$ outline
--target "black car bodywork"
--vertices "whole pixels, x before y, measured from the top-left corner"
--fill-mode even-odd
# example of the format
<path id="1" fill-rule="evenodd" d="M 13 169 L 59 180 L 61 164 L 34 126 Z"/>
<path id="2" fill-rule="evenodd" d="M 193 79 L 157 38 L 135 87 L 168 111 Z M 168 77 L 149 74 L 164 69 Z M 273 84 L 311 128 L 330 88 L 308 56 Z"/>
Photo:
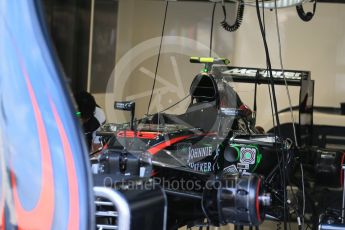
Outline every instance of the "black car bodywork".
<path id="1" fill-rule="evenodd" d="M 279 222 L 287 219 L 286 190 L 286 186 L 298 180 L 294 175 L 296 162 L 301 160 L 315 165 L 315 151 L 305 157 L 301 155 L 309 144 L 312 128 L 313 96 L 314 83 L 310 78 L 310 73 L 306 71 L 285 71 L 285 81 L 281 71 L 273 71 L 272 78 L 275 84 L 287 84 L 300 87 L 300 121 L 297 140 L 304 146 L 302 151 L 298 151 L 291 139 L 280 137 L 274 134 L 262 134 L 255 128 L 255 113 L 248 108 L 229 84 L 229 82 L 239 82 L 259 84 L 266 84 L 270 83 L 267 71 L 261 69 L 232 67 L 225 65 L 213 65 L 211 71 L 198 74 L 194 79 L 190 88 L 191 103 L 185 113 L 178 115 L 159 113 L 150 115 L 131 124 L 114 125 L 116 131 L 109 132 L 105 130 L 99 134 L 108 137 L 108 142 L 98 159 L 99 168 L 95 177 L 102 178 L 110 175 L 116 181 L 143 180 L 143 178 L 161 187 L 167 197 L 167 219 L 163 224 L 172 229 L 184 226 L 222 225 L 227 224 L 258 226 L 266 216 Z M 338 158 L 334 163 L 336 169 L 334 173 L 340 172 L 340 163 Z M 296 210 L 295 217 L 300 214 Z"/>

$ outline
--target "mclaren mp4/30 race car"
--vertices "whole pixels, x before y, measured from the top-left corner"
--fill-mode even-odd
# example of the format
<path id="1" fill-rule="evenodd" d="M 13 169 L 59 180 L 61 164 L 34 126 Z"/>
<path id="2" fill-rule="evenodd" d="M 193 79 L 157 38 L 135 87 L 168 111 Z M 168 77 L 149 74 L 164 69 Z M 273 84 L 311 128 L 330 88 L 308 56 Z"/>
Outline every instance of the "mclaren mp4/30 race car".
<path id="1" fill-rule="evenodd" d="M 195 76 L 190 88 L 190 103 L 185 113 L 176 115 L 161 112 L 138 120 L 134 119 L 135 102 L 115 102 L 115 108 L 132 112 L 131 122 L 119 125 L 107 124 L 99 134 L 108 140 L 98 158 L 93 160 L 95 184 L 110 186 L 135 200 L 133 190 L 138 188 L 129 186 L 130 182 L 149 183 L 151 187 L 159 187 L 162 195 L 154 197 L 139 192 L 135 196 L 140 196 L 142 211 L 138 214 L 138 204 L 132 204 L 137 221 L 132 220 L 132 227 L 145 222 L 149 216 L 160 223 L 149 227 L 157 229 L 176 229 L 182 226 L 218 226 L 232 223 L 238 226 L 258 226 L 266 217 L 279 222 L 288 220 L 288 210 L 294 209 L 294 218 L 299 216 L 297 204 L 287 204 L 288 197 L 286 189 L 293 172 L 297 151 L 291 138 L 284 138 L 274 134 L 265 134 L 255 127 L 255 113 L 246 106 L 229 83 L 236 82 L 266 84 L 270 83 L 267 71 L 259 69 L 246 69 L 227 66 L 226 60 L 219 59 L 205 65 L 209 69 Z M 310 131 L 310 103 L 313 87 L 309 72 L 303 71 L 285 71 L 285 78 L 289 85 L 301 86 L 300 113 L 305 123 L 299 126 L 300 142 L 306 142 Z M 284 84 L 282 72 L 274 71 L 272 78 L 275 84 Z M 143 205 L 160 199 L 163 205 L 161 209 Z M 111 178 L 111 183 L 105 184 L 105 178 Z M 193 58 L 193 62 L 202 62 L 202 59 Z"/>

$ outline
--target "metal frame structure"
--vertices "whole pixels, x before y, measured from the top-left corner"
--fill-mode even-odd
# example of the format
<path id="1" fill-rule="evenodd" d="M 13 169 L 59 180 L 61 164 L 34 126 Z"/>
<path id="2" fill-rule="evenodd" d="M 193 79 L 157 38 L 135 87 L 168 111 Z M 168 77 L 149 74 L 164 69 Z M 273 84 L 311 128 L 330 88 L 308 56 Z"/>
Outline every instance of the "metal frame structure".
<path id="1" fill-rule="evenodd" d="M 98 229 L 113 229 L 130 230 L 130 209 L 128 204 L 124 197 L 118 192 L 116 190 L 105 187 L 95 187 L 93 188 L 95 196 L 96 197 L 103 198 L 110 201 L 114 206 L 116 211 L 118 211 L 116 213 L 112 212 L 112 217 L 116 217 L 117 216 L 118 223 L 117 224 L 117 228 L 115 225 L 114 227 L 101 225 L 97 225 Z M 105 204 L 108 202 L 104 202 L 100 204 Z"/>

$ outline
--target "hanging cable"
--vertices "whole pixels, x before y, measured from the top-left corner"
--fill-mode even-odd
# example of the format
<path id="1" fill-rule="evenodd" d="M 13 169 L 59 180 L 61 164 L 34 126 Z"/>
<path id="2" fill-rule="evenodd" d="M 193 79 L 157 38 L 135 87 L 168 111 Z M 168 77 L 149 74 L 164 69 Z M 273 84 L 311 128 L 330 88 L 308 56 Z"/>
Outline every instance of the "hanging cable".
<path id="1" fill-rule="evenodd" d="M 262 11 L 263 25 L 264 32 L 266 35 L 266 31 L 265 16 L 265 11 L 264 4 L 262 4 Z"/>
<path id="2" fill-rule="evenodd" d="M 274 130 L 274 136 L 277 136 L 275 120 L 274 115 L 274 107 L 272 97 L 271 89 L 269 84 L 266 86 L 268 87 L 270 106 L 271 110 L 272 122 L 272 126 Z M 282 159 L 280 159 L 280 156 L 276 147 L 276 151 L 278 162 L 278 167 L 277 167 L 279 171 L 280 181 L 283 181 L 283 174 L 281 165 L 282 163 Z M 262 4 L 262 17 L 263 31 L 265 38 L 266 36 L 266 30 L 265 13 L 264 4 Z M 269 69 L 267 59 L 266 62 L 266 73 L 269 77 Z M 272 172 L 277 170 L 276 169 L 271 172 L 274 173 Z M 269 179 L 268 177 L 267 179 Z"/>
<path id="3" fill-rule="evenodd" d="M 270 102 L 271 111 L 272 119 L 272 127 L 276 127 L 275 122 L 274 113 L 273 108 L 274 108 L 272 99 L 272 95 L 270 87 L 270 85 L 268 85 L 269 96 Z M 262 4 L 262 20 L 263 28 L 263 32 L 265 35 L 266 38 L 266 30 L 265 15 L 265 11 L 264 4 Z M 266 61 L 266 70 L 267 76 L 269 73 L 269 69 L 267 59 Z M 274 128 L 274 133 L 276 137 L 276 131 Z M 278 157 L 279 159 L 279 156 Z"/>
<path id="4" fill-rule="evenodd" d="M 216 2 L 213 4 L 213 8 L 211 18 L 211 24 L 210 39 L 209 53 L 209 57 L 212 57 L 212 53 L 213 39 L 213 31 L 214 25 L 215 11 L 217 3 Z"/>
<path id="5" fill-rule="evenodd" d="M 270 103 L 272 119 L 272 122 L 273 126 L 271 127 L 276 127 L 275 122 L 274 114 L 273 107 L 274 109 L 273 103 L 271 90 L 270 85 L 267 85 L 268 87 Z M 263 28 L 263 32 L 266 38 L 266 30 L 265 15 L 265 11 L 264 4 L 262 4 L 262 20 Z M 266 61 L 266 70 L 267 76 L 269 73 L 269 69 L 267 59 Z M 276 137 L 276 129 L 274 129 L 274 133 Z M 278 158 L 279 160 L 279 155 Z"/>
<path id="6" fill-rule="evenodd" d="M 257 88 L 258 82 L 257 80 L 259 76 L 259 72 L 257 69 L 256 75 L 256 79 L 254 87 L 254 97 L 253 108 L 253 112 L 256 116 L 257 110 Z"/>
<path id="7" fill-rule="evenodd" d="M 275 118 L 274 113 L 275 113 L 273 108 L 274 108 L 273 102 L 272 91 L 270 87 L 270 85 L 268 85 L 269 96 L 270 102 L 271 111 L 272 121 L 274 131 L 274 135 L 275 137 L 277 136 L 277 132 Z M 279 171 L 280 181 L 283 181 L 283 177 L 284 173 L 283 170 L 285 170 L 281 166 L 283 163 L 283 159 L 281 159 L 281 158 L 278 151 L 277 147 L 275 147 L 276 152 L 278 161 L 278 167 Z M 267 68 L 267 74 L 269 73 L 268 66 Z"/>
<path id="8" fill-rule="evenodd" d="M 309 12 L 305 13 L 304 9 L 302 4 L 296 6 L 296 9 L 299 16 L 303 21 L 307 22 L 309 21 L 314 17 L 316 9 L 317 1 L 318 0 L 314 0 L 313 8 L 313 12 Z"/>
<path id="9" fill-rule="evenodd" d="M 291 117 L 293 132 L 295 144 L 298 148 L 298 143 L 296 131 L 295 122 L 292 106 L 291 98 L 289 88 L 286 80 L 283 63 L 282 56 L 282 50 L 280 32 L 278 16 L 277 7 L 277 0 L 274 1 L 275 7 L 275 14 L 276 28 L 278 41 L 278 45 L 279 55 L 280 65 L 285 85 L 288 98 L 289 106 Z M 303 166 L 300 164 L 302 176 L 301 181 L 302 179 L 302 190 L 303 196 L 302 200 L 303 204 L 302 213 L 302 229 L 304 229 L 304 225 L 305 205 L 305 200 L 304 181 Z M 300 218 L 299 215 L 298 218 Z"/>
<path id="10" fill-rule="evenodd" d="M 270 87 L 270 85 L 268 85 L 269 96 L 270 100 L 271 110 L 272 116 L 273 120 L 272 118 L 273 127 L 276 127 L 275 122 L 274 113 L 273 108 L 274 108 L 273 104 L 272 95 Z M 265 14 L 265 10 L 263 2 L 262 3 L 262 16 L 263 28 L 263 32 L 265 35 L 266 38 L 266 31 Z M 267 76 L 269 73 L 269 69 L 267 59 L 266 61 L 266 70 Z M 274 133 L 276 137 L 276 130 L 274 130 Z"/>
<path id="11" fill-rule="evenodd" d="M 230 25 L 228 23 L 226 20 L 227 20 L 227 16 L 226 9 L 225 5 L 224 0 L 222 0 L 222 6 L 224 17 L 223 21 L 221 23 L 222 26 L 226 31 L 233 32 L 235 31 L 240 27 L 243 20 L 244 8 L 245 7 L 244 4 L 243 0 L 240 0 L 238 4 L 237 13 L 236 18 L 234 24 Z"/>
<path id="12" fill-rule="evenodd" d="M 268 86 L 269 95 L 271 110 L 272 121 L 275 137 L 276 135 L 276 125 L 274 113 L 274 109 L 273 109 L 274 107 L 273 102 L 271 89 L 269 84 Z M 267 69 L 267 75 L 268 73 L 268 67 Z"/>
<path id="13" fill-rule="evenodd" d="M 177 105 L 186 99 L 191 95 L 189 94 L 187 95 L 172 105 L 158 112 L 158 113 L 162 113 L 168 110 Z"/>
<path id="14" fill-rule="evenodd" d="M 278 46 L 280 65 L 281 69 L 285 85 L 288 98 L 290 113 L 291 113 L 291 117 L 293 132 L 294 137 L 295 145 L 298 146 L 296 130 L 295 123 L 295 121 L 293 113 L 291 98 L 290 94 L 289 89 L 285 75 L 282 57 L 282 50 L 280 32 L 279 23 L 278 19 L 277 6 L 277 0 L 274 1 L 275 7 L 275 17 L 277 34 L 278 42 Z"/>
<path id="15" fill-rule="evenodd" d="M 305 208 L 305 193 L 304 178 L 304 174 L 303 167 L 302 163 L 300 163 L 301 175 L 302 179 L 301 177 L 302 181 L 302 192 L 303 200 L 302 215 L 302 229 L 304 229 L 304 224 Z"/>
<path id="16" fill-rule="evenodd" d="M 268 88 L 271 114 L 272 118 L 272 126 L 274 130 L 274 136 L 277 136 L 274 114 L 274 109 L 271 90 L 269 83 L 267 86 Z M 273 175 L 276 170 L 278 169 L 279 171 L 280 181 L 284 181 L 283 180 L 282 174 L 283 176 L 281 164 L 282 164 L 282 159 L 280 159 L 280 156 L 276 147 L 276 151 L 278 162 L 277 168 L 273 170 L 271 175 Z M 266 37 L 266 26 L 264 8 L 264 4 L 262 4 L 262 13 L 263 19 L 262 17 L 263 28 L 263 32 Z M 266 73 L 269 77 L 269 69 L 267 59 L 266 62 Z M 267 180 L 270 180 L 269 176 L 268 178 L 267 176 Z"/>
<path id="17" fill-rule="evenodd" d="M 157 75 L 158 69 L 160 58 L 162 45 L 164 34 L 166 21 L 168 8 L 169 2 L 170 1 L 166 1 L 166 4 L 164 18 L 162 30 L 160 43 L 158 55 L 157 60 L 155 71 L 155 74 L 153 83 L 150 97 L 147 109 L 146 115 L 150 114 L 149 113 L 150 106 L 152 101 L 153 94 L 156 82 Z"/>
<path id="18" fill-rule="evenodd" d="M 212 55 L 213 36 L 214 21 L 215 15 L 215 11 L 217 3 L 215 2 L 213 5 L 212 13 L 211 18 L 211 22 L 210 39 L 209 57 L 213 56 Z M 191 95 L 189 94 L 188 94 L 180 100 L 175 103 L 172 105 L 166 108 L 159 112 L 160 113 L 164 112 L 168 110 L 177 105 L 186 99 Z M 164 27 L 163 25 L 163 29 L 164 31 Z M 148 112 L 147 113 L 148 115 Z"/>
<path id="19" fill-rule="evenodd" d="M 260 9 L 259 4 L 259 0 L 256 0 L 256 9 L 261 33 L 264 45 L 265 52 L 266 56 L 266 59 L 269 71 L 270 76 L 269 76 L 272 92 L 272 96 L 273 102 L 276 121 L 278 133 L 279 137 L 281 137 L 280 126 L 278 111 L 277 105 L 277 101 L 275 92 L 275 88 L 273 78 L 272 69 L 269 52 L 265 33 L 264 32 L 263 25 L 261 19 Z M 283 167 L 282 172 L 283 182 L 283 189 L 284 199 L 283 206 L 284 218 L 283 216 L 284 222 L 284 230 L 287 230 L 287 207 L 286 200 L 287 196 L 286 185 L 286 179 L 285 174 L 286 176 L 285 167 L 285 154 L 283 150 L 282 153 L 282 161 Z"/>
<path id="20" fill-rule="evenodd" d="M 278 111 L 277 106 L 277 101 L 276 99 L 275 88 L 273 79 L 272 68 L 269 53 L 266 37 L 266 36 L 263 29 L 263 25 L 261 19 L 260 11 L 259 7 L 258 0 L 256 0 L 257 4 L 257 11 L 259 22 L 261 32 L 264 43 L 264 47 L 266 55 L 266 59 L 268 66 L 268 71 L 271 86 L 272 94 L 273 104 L 277 126 L 278 130 L 280 130 L 280 127 L 279 117 L 277 111 Z M 280 135 L 280 131 L 279 132 L 278 134 Z"/>

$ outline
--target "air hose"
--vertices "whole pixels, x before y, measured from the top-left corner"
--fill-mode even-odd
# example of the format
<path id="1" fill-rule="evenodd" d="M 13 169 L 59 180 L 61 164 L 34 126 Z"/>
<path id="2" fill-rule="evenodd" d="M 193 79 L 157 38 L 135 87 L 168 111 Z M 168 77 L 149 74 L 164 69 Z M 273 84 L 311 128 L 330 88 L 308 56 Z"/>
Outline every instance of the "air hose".
<path id="1" fill-rule="evenodd" d="M 317 2 L 317 0 L 314 0 L 313 11 L 314 12 L 309 12 L 305 13 L 304 9 L 302 5 L 302 4 L 296 6 L 296 9 L 299 16 L 303 21 L 307 22 L 311 20 L 315 14 Z"/>
<path id="2" fill-rule="evenodd" d="M 237 14 L 236 19 L 233 25 L 229 25 L 226 20 L 227 18 L 226 10 L 225 5 L 223 0 L 222 7 L 224 16 L 224 20 L 221 22 L 221 26 L 227 31 L 232 32 L 236 31 L 241 25 L 243 19 L 244 9 L 244 4 L 243 0 L 240 0 L 237 11 Z"/>

